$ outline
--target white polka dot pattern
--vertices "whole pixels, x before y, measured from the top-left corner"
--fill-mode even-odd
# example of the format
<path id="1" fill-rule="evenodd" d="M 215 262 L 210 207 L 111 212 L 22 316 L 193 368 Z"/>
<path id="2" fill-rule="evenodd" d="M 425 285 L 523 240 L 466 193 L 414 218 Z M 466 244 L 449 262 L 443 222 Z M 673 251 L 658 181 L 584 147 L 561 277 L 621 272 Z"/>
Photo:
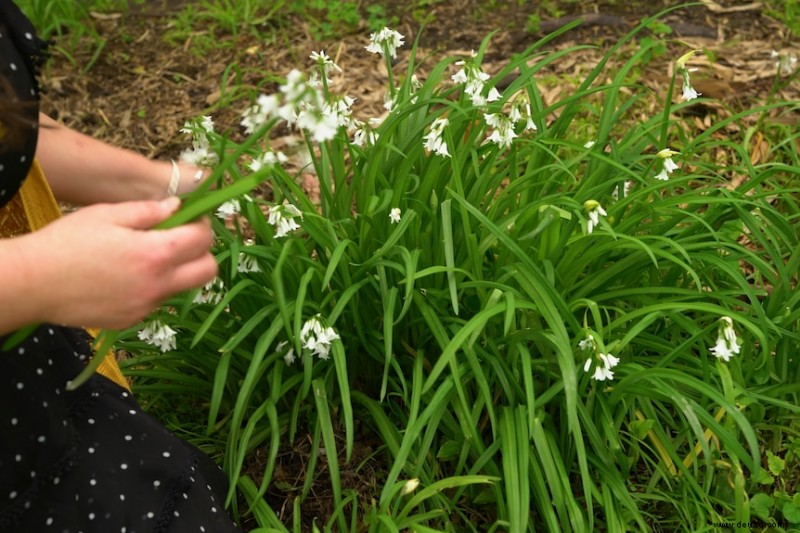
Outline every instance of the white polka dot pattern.
<path id="1" fill-rule="evenodd" d="M 77 391 L 65 393 L 60 388 L 82 368 L 81 358 L 92 354 L 85 332 L 45 326 L 10 352 L 0 352 L 4 372 L 0 376 L 0 460 L 0 531 L 39 531 L 99 533 L 114 531 L 138 532 L 203 531 L 226 533 L 240 532 L 219 504 L 227 492 L 227 483 L 220 469 L 197 449 L 178 439 L 153 418 L 142 411 L 131 394 L 106 378 L 97 375 Z M 63 500 L 65 494 L 74 494 L 74 503 L 67 507 L 55 503 Z"/>

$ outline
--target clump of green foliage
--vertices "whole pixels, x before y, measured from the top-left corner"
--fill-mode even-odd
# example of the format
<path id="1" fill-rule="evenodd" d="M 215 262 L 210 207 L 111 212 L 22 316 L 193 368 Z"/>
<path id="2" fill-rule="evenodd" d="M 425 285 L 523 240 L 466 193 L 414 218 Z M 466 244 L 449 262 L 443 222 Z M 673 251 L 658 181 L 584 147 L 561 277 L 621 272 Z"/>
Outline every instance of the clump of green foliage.
<path id="1" fill-rule="evenodd" d="M 753 115 L 791 109 L 792 103 L 778 102 L 739 112 L 694 135 L 673 118 L 695 102 L 671 103 L 675 80 L 664 88 L 663 110 L 650 118 L 631 120 L 630 113 L 648 91 L 629 82 L 628 75 L 661 44 L 649 39 L 612 74 L 606 66 L 635 33 L 653 24 L 653 16 L 611 49 L 574 92 L 546 105 L 536 80 L 545 67 L 581 47 L 550 53 L 540 52 L 557 33 L 535 43 L 492 77 L 479 68 L 487 41 L 475 57 L 443 59 L 418 82 L 414 47 L 402 73 L 387 60 L 389 113 L 380 124 L 354 120 L 348 99 L 327 90 L 328 59 L 321 57 L 312 77 L 290 72 L 280 96 L 263 95 L 244 115 L 250 136 L 241 145 L 215 132 L 207 120 L 194 123 L 195 143 L 216 158 L 217 176 L 239 181 L 256 172 L 266 178 L 267 193 L 245 195 L 214 218 L 220 278 L 203 290 L 172 301 L 141 327 L 125 333 L 123 346 L 135 356 L 124 363 L 144 404 L 221 462 L 233 485 L 227 501 L 243 516 L 251 513 L 264 531 L 298 531 L 315 474 L 324 463 L 334 497 L 334 512 L 320 527 L 340 531 L 419 531 L 648 530 L 656 523 L 673 530 L 703 530 L 715 523 L 771 518 L 793 521 L 794 488 L 765 492 L 765 478 L 789 479 L 774 457 L 795 461 L 786 448 L 796 436 L 800 371 L 794 349 L 800 330 L 800 299 L 795 278 L 800 262 L 800 206 L 793 198 L 800 169 L 796 154 L 786 148 L 769 162 L 751 163 L 745 140 L 721 135 L 725 127 Z M 270 147 L 269 132 L 286 118 L 300 127 L 321 192 L 317 202 L 308 195 Z M 287 524 L 263 500 L 279 464 L 279 454 L 306 433 L 311 440 L 304 486 L 281 488 L 293 503 Z M 380 443 L 377 460 L 383 472 L 376 494 L 366 496 L 343 483 L 341 468 L 351 460 L 357 431 Z M 255 452 L 265 459 L 259 477 L 244 470 Z M 679 162 L 662 182 L 667 154 Z M 501 93 L 493 86 L 511 73 L 516 77 Z M 730 156 L 724 168 L 710 155 L 722 152 Z M 393 52 L 384 40 L 376 48 L 387 59 Z M 783 147 L 796 142 L 799 133 L 787 131 Z M 748 175 L 732 188 L 731 176 Z M 234 498 L 237 487 L 248 504 Z"/>

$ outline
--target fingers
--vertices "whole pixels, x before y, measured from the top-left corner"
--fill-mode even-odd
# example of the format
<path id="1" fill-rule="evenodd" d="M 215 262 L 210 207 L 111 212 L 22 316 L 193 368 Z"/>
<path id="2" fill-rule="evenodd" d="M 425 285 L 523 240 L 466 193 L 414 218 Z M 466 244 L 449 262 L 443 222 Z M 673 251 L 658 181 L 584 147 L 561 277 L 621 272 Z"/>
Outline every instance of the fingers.
<path id="1" fill-rule="evenodd" d="M 148 234 L 155 252 L 162 256 L 165 261 L 162 267 L 164 269 L 162 279 L 166 292 L 172 294 L 201 286 L 212 280 L 218 274 L 218 266 L 215 258 L 210 252 L 214 237 L 209 220 L 205 218 L 195 222 L 167 230 L 152 231 Z"/>
<path id="2" fill-rule="evenodd" d="M 175 213 L 180 206 L 180 200 L 176 197 L 171 197 L 158 201 L 146 201 L 126 202 L 102 206 L 108 211 L 109 218 L 119 225 L 132 229 L 144 230 L 152 228 L 165 220 Z"/>
<path id="3" fill-rule="evenodd" d="M 195 259 L 185 262 L 173 269 L 171 273 L 170 286 L 176 292 L 180 292 L 204 285 L 213 279 L 218 273 L 218 266 L 216 261 L 211 254 L 205 254 Z"/>
<path id="4" fill-rule="evenodd" d="M 175 228 L 150 232 L 149 237 L 154 250 L 165 255 L 168 263 L 172 266 L 176 266 L 182 263 L 196 259 L 206 254 L 210 254 L 209 250 L 213 244 L 214 235 L 207 220 L 202 220 L 180 226 Z"/>

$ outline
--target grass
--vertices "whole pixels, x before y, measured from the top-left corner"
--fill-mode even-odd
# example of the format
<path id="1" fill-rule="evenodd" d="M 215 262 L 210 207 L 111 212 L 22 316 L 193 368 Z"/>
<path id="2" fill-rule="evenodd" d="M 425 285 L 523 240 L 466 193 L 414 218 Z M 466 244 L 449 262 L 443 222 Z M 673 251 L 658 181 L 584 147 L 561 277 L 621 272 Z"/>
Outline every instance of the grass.
<path id="1" fill-rule="evenodd" d="M 374 131 L 374 142 L 354 143 L 355 123 L 321 135 L 319 103 L 335 104 L 341 96 L 286 80 L 284 105 L 306 113 L 304 139 L 320 188 L 319 199 L 307 196 L 291 166 L 268 164 L 254 176 L 248 165 L 272 152 L 269 134 L 281 121 L 265 110 L 254 131 L 241 145 L 197 121 L 194 139 L 218 155 L 214 179 L 229 177 L 235 187 L 193 196 L 179 215 L 188 219 L 212 210 L 237 189 L 264 180 L 265 193 L 238 196 L 239 215 L 213 219 L 221 278 L 212 286 L 176 299 L 150 317 L 177 330 L 175 349 L 162 353 L 136 335 L 141 326 L 122 333 L 119 345 L 135 355 L 123 364 L 144 407 L 219 461 L 232 483 L 227 504 L 261 531 L 541 531 L 720 530 L 722 523 L 772 521 L 784 530 L 797 529 L 798 393 L 800 374 L 795 353 L 800 312 L 796 273 L 800 264 L 797 133 L 766 118 L 797 111 L 797 103 L 774 100 L 733 113 L 701 131 L 677 119 L 697 102 L 672 104 L 675 79 L 663 85 L 657 113 L 643 117 L 639 104 L 654 98 L 635 76 L 664 45 L 653 38 L 630 46 L 635 33 L 656 23 L 653 16 L 611 48 L 573 91 L 546 105 L 539 84 L 548 67 L 582 48 L 544 53 L 555 34 L 535 43 L 484 84 L 482 96 L 509 72 L 519 74 L 496 102 L 475 103 L 465 87 L 450 80 L 466 60 L 479 70 L 487 39 L 475 58 L 446 58 L 414 82 L 418 61 L 413 50 L 405 71 L 387 64 L 393 109 Z M 277 478 L 284 456 L 306 437 L 309 443 L 298 487 Z M 507 147 L 491 141 L 501 128 L 485 114 L 504 115 L 515 105 L 523 114 Z M 709 352 L 729 320 L 740 352 L 726 362 Z M 312 525 L 309 511 L 323 483 L 330 488 L 330 512 Z M 666 182 L 654 178 L 665 163 L 656 153 L 669 146 L 679 167 Z M 593 380 L 603 354 L 620 358 L 612 380 Z M 347 473 L 368 463 L 375 473 L 371 485 L 350 486 Z M 441 119 L 449 157 L 424 149 Z M 774 146 L 769 160 L 750 157 L 759 134 Z M 359 441 L 372 443 L 375 454 L 353 465 Z M 279 237 L 275 213 L 301 226 Z M 339 335 L 308 334 L 315 319 Z M 588 222 L 600 205 L 607 212 L 589 232 Z M 526 129 L 526 104 L 536 131 Z"/>

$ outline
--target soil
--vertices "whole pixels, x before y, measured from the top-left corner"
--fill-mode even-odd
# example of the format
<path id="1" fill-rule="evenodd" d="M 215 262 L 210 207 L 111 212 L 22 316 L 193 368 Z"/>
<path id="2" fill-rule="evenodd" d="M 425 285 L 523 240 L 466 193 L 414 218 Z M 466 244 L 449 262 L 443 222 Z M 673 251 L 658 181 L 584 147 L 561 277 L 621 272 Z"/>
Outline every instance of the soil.
<path id="1" fill-rule="evenodd" d="M 370 32 L 364 25 L 337 39 L 317 40 L 304 20 L 289 15 L 226 32 L 207 27 L 181 33 L 174 20 L 190 0 L 150 0 L 126 13 L 95 15 L 93 23 L 99 39 L 84 38 L 77 50 L 68 57 L 57 49 L 43 76 L 43 110 L 66 124 L 91 135 L 157 158 L 176 157 L 189 141 L 179 130 L 187 119 L 211 113 L 219 131 L 237 132 L 242 105 L 227 105 L 241 95 L 224 82 L 227 77 L 246 90 L 274 91 L 274 76 L 285 75 L 292 67 L 310 68 L 309 52 L 322 49 L 329 53 L 345 73 L 334 79 L 334 90 L 359 97 L 355 112 L 365 118 L 382 115 L 387 74 L 373 55 L 363 52 Z M 671 0 L 631 1 L 621 10 L 619 2 L 561 0 L 555 4 L 562 10 L 553 16 L 517 0 L 453 0 L 422 0 L 414 10 L 399 2 L 388 13 L 399 22 L 392 25 L 412 42 L 419 37 L 423 71 L 443 55 L 465 55 L 479 48 L 483 39 L 493 31 L 483 65 L 489 73 L 497 72 L 512 55 L 579 16 L 586 22 L 546 46 L 549 51 L 585 43 L 597 47 L 570 54 L 543 74 L 559 82 L 543 85 L 544 98 L 553 101 L 593 67 L 606 49 L 645 18 L 675 3 Z M 670 79 L 673 60 L 694 47 L 708 52 L 695 58 L 700 70 L 692 75 L 696 90 L 715 100 L 702 106 L 694 119 L 699 127 L 708 127 L 715 114 L 764 102 L 773 88 L 776 70 L 772 50 L 800 55 L 798 39 L 756 3 L 734 0 L 706 1 L 702 4 L 672 11 L 660 21 L 669 28 L 667 53 L 650 61 L 639 79 L 659 94 Z M 280 518 L 288 523 L 294 499 L 302 490 L 311 437 L 305 434 L 279 453 L 278 466 L 265 498 Z M 350 464 L 341 466 L 343 480 L 358 492 L 360 503 L 378 497 L 384 472 L 378 444 L 365 433 Z M 321 460 L 303 508 L 304 530 L 323 523 L 333 507 L 325 463 Z M 800 84 L 797 76 L 783 86 L 777 96 L 800 102 Z M 264 467 L 261 451 L 251 456 L 248 470 L 259 483 Z M 796 126 L 798 114 L 775 118 Z M 399 55 L 397 68 L 402 68 L 407 59 L 407 49 Z M 531 29 L 538 16 L 539 31 Z M 638 39 L 652 34 L 644 30 Z"/>
<path id="2" fill-rule="evenodd" d="M 289 15 L 249 27 L 239 27 L 236 36 L 210 27 L 181 33 L 174 20 L 190 0 L 149 0 L 127 13 L 97 15 L 93 22 L 99 39 L 84 38 L 79 49 L 68 57 L 56 51 L 42 82 L 48 91 L 43 102 L 43 110 L 75 129 L 155 157 L 175 157 L 188 141 L 179 131 L 187 119 L 203 114 L 212 114 L 219 130 L 236 130 L 242 105 L 234 109 L 224 106 L 238 95 L 226 89 L 225 78 L 235 78 L 244 89 L 275 90 L 270 75 L 283 75 L 293 67 L 310 68 L 309 52 L 324 49 L 344 69 L 335 87 L 359 98 L 355 110 L 366 118 L 381 115 L 385 86 L 385 71 L 373 55 L 364 52 L 370 30 L 363 26 L 336 40 L 316 40 L 306 22 Z M 547 46 L 552 50 L 579 44 L 595 45 L 598 49 L 577 51 L 548 70 L 547 74 L 574 80 L 592 68 L 606 48 L 643 19 L 675 2 L 668 0 L 635 1 L 620 9 L 621 2 L 579 2 L 560 0 L 558 19 L 539 13 L 540 32 L 528 32 L 530 17 L 538 12 L 526 2 L 514 0 L 459 0 L 448 2 L 430 0 L 414 3 L 429 6 L 424 12 L 398 5 L 389 14 L 399 22 L 394 26 L 411 42 L 419 36 L 421 52 L 429 54 L 428 65 L 444 55 L 467 54 L 479 48 L 482 40 L 494 31 L 484 59 L 484 69 L 491 73 L 500 69 L 514 53 L 520 52 L 545 34 L 580 16 L 586 22 Z M 746 105 L 765 99 L 776 76 L 771 50 L 799 55 L 798 40 L 779 22 L 768 16 L 759 4 L 733 0 L 718 3 L 706 0 L 707 5 L 678 9 L 661 20 L 673 33 L 666 35 L 670 52 L 651 62 L 642 78 L 658 84 L 667 80 L 673 59 L 691 48 L 703 48 L 715 61 L 699 56 L 700 71 L 692 77 L 697 90 L 725 105 Z M 798 100 L 798 79 L 779 94 L 785 99 Z M 401 65 L 407 56 L 407 50 L 398 54 Z"/>

